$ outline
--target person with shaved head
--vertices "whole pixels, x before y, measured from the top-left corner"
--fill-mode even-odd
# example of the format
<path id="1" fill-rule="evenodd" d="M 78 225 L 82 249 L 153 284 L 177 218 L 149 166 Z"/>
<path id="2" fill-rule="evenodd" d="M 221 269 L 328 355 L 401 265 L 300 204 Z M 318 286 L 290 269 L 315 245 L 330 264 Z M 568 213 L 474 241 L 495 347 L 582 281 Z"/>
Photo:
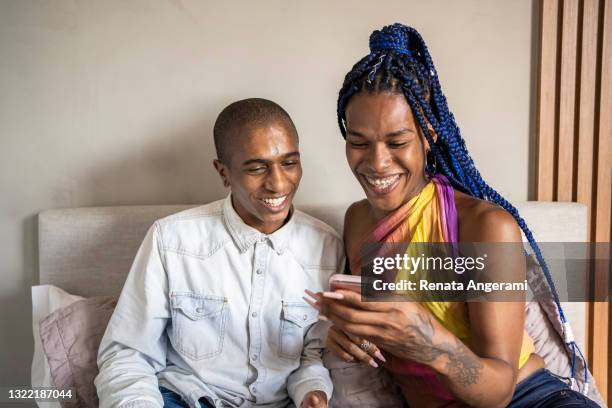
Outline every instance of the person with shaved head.
<path id="1" fill-rule="evenodd" d="M 303 290 L 325 291 L 331 275 L 343 269 L 343 246 L 341 240 L 332 228 L 294 208 L 292 203 L 302 177 L 298 133 L 288 113 L 273 101 L 251 98 L 232 103 L 219 114 L 213 130 L 217 155 L 214 166 L 229 194 L 225 199 L 178 213 L 157 221 L 149 230 L 138 252 L 100 346 L 98 357 L 99 374 L 95 380 L 101 408 L 222 407 L 275 407 L 325 408 L 332 392 L 331 377 L 321 361 L 328 325 L 316 317 L 318 313 L 303 300 Z"/>

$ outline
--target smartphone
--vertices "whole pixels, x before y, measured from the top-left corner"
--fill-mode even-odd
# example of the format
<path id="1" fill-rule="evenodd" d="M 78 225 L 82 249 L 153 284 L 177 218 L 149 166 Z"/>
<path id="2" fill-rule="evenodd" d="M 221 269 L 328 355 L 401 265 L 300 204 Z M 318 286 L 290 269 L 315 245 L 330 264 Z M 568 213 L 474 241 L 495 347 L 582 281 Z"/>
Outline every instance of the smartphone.
<path id="1" fill-rule="evenodd" d="M 357 293 L 361 293 L 361 276 L 350 275 L 342 274 L 335 274 L 331 276 L 329 282 L 330 290 L 344 289 L 353 291 Z"/>

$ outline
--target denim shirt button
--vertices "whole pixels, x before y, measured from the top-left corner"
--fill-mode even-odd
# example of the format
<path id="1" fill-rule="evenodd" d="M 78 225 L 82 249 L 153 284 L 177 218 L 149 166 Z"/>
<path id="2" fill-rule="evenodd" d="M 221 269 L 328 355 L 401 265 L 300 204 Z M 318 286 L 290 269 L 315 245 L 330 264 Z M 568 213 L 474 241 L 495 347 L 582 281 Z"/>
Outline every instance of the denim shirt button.
<path id="1" fill-rule="evenodd" d="M 251 357 L 253 361 L 255 361 L 259 358 L 258 357 L 255 353 L 255 355 L 251 355 L 253 356 Z"/>
<path id="2" fill-rule="evenodd" d="M 251 316 L 253 317 L 257 317 L 258 313 L 257 315 L 257 312 L 252 312 Z"/>
<path id="3" fill-rule="evenodd" d="M 259 275 L 260 275 L 264 272 L 260 269 L 257 269 L 256 273 Z"/>

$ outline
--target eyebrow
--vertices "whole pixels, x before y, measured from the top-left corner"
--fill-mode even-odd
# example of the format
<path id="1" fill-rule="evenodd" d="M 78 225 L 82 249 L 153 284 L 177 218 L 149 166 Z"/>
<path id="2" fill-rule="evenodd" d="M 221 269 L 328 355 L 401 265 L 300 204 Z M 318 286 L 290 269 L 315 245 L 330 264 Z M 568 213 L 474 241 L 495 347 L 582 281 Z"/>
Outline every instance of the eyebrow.
<path id="1" fill-rule="evenodd" d="M 273 162 L 272 160 L 258 159 L 250 159 L 243 162 L 241 166 L 247 166 L 253 164 L 265 164 L 265 165 L 269 164 Z M 297 151 L 293 151 L 283 155 L 280 160 L 285 160 L 294 157 L 299 158 L 301 154 Z"/>
<path id="2" fill-rule="evenodd" d="M 386 134 L 384 137 L 394 137 L 402 135 L 406 133 L 415 133 L 413 129 L 407 128 L 402 128 L 395 131 Z M 357 131 L 356 131 L 349 128 L 347 130 L 347 134 L 350 134 L 359 137 L 365 138 L 367 137 L 363 134 Z"/>

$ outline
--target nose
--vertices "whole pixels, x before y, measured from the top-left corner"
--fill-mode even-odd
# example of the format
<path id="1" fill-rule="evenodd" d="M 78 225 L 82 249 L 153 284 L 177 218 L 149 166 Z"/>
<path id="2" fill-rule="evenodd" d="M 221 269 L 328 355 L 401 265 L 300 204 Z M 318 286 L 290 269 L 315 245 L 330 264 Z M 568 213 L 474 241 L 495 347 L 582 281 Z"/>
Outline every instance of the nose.
<path id="1" fill-rule="evenodd" d="M 392 157 L 387 147 L 384 143 L 373 143 L 368 153 L 367 162 L 371 170 L 376 173 L 383 174 L 390 165 L 392 161 Z"/>
<path id="2" fill-rule="evenodd" d="M 267 190 L 277 193 L 280 192 L 285 192 L 288 180 L 284 171 L 279 166 L 275 165 L 276 166 L 272 166 L 266 178 L 265 186 Z"/>

